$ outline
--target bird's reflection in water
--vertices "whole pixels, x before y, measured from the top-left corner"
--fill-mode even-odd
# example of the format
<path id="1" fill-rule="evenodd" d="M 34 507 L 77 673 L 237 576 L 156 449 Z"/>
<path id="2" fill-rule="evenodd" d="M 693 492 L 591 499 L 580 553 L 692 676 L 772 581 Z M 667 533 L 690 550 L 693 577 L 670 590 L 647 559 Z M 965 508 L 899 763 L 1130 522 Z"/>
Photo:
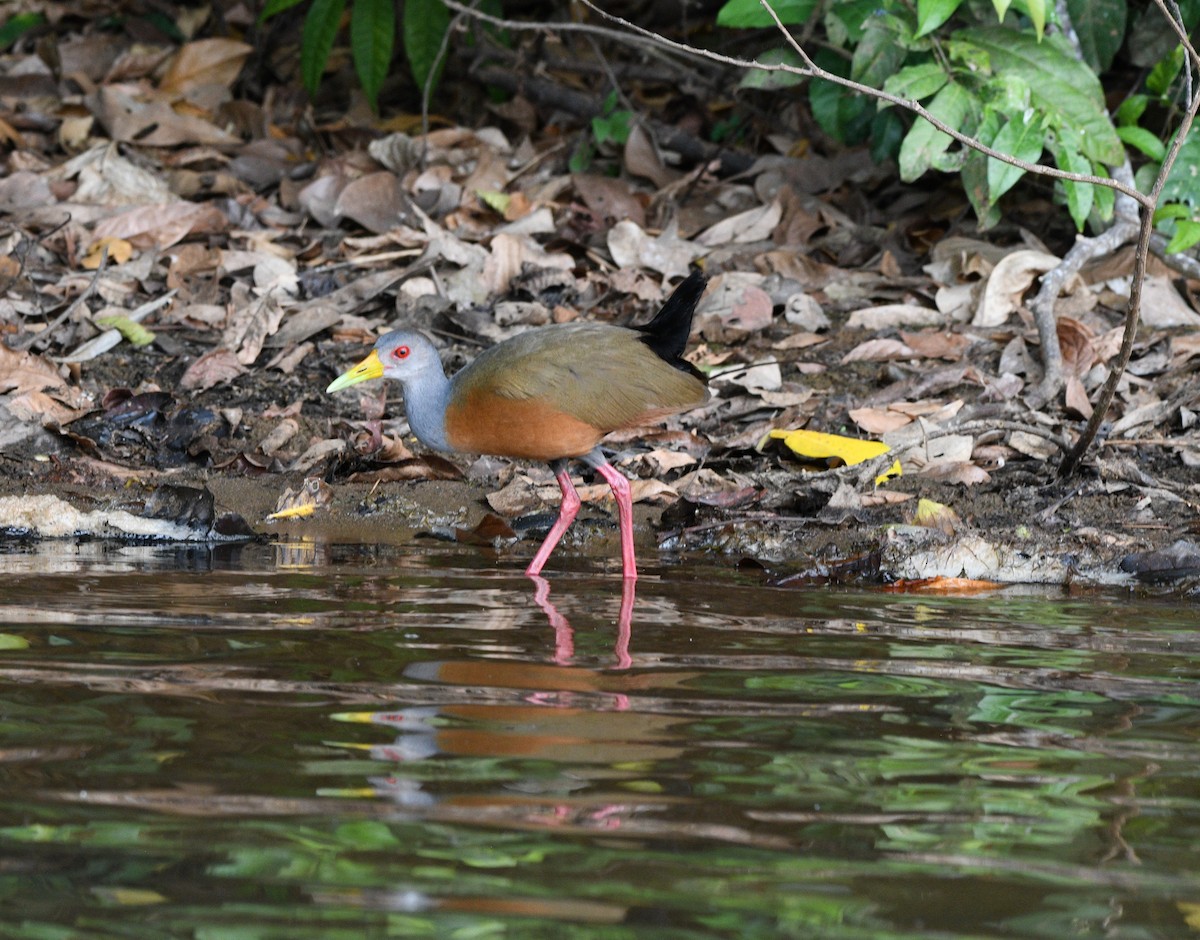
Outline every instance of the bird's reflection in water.
<path id="1" fill-rule="evenodd" d="M 554 662 L 565 667 L 574 661 L 574 632 L 566 618 L 550 599 L 550 584 L 543 576 L 529 575 L 530 580 L 535 584 L 534 600 L 547 616 L 555 636 Z M 622 578 L 622 597 L 618 616 L 617 633 L 614 650 L 616 668 L 627 669 L 633 664 L 629 649 L 630 645 L 632 616 L 636 594 L 636 579 Z"/>
<path id="2" fill-rule="evenodd" d="M 573 628 L 550 599 L 550 584 L 535 576 L 535 602 L 545 613 L 554 632 L 553 663 L 484 658 L 432 661 L 409 664 L 403 675 L 417 689 L 428 684 L 442 699 L 448 690 L 461 689 L 462 700 L 383 711 L 340 714 L 337 719 L 384 727 L 396 733 L 390 742 L 363 746 L 371 758 L 396 770 L 369 780 L 373 792 L 408 808 L 451 812 L 471 806 L 471 812 L 519 817 L 529 824 L 615 829 L 631 814 L 648 809 L 643 803 L 613 799 L 613 783 L 679 756 L 677 717 L 636 712 L 624 687 L 636 677 L 622 672 L 631 668 L 630 642 L 635 580 L 623 579 L 612 667 L 589 667 L 576 662 Z M 442 772 L 429 779 L 428 768 L 436 761 L 443 767 L 465 766 L 472 760 L 498 774 L 499 791 L 458 793 Z"/>

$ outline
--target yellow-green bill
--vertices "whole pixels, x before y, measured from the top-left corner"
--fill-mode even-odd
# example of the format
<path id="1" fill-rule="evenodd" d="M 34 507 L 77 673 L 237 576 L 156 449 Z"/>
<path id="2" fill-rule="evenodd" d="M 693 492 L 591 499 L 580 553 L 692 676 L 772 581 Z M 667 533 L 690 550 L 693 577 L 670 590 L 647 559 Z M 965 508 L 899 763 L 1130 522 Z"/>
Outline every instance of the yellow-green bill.
<path id="1" fill-rule="evenodd" d="M 335 379 L 326 389 L 327 393 L 335 392 L 367 380 L 383 377 L 383 365 L 376 351 L 372 350 L 370 354 L 358 364 Z"/>

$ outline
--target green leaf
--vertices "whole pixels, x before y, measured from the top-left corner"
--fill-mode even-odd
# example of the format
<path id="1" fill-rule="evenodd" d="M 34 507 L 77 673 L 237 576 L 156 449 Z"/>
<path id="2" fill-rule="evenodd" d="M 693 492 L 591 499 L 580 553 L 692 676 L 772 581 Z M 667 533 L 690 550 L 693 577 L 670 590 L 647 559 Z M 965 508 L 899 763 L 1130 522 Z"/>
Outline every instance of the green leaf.
<path id="1" fill-rule="evenodd" d="M 899 162 L 902 181 L 912 182 L 934 165 L 935 160 L 947 150 L 953 139 L 923 118 L 917 118 L 900 147 Z M 928 111 L 949 126 L 967 133 L 978 109 L 978 100 L 959 83 L 950 83 L 940 90 L 928 105 Z"/>
<path id="2" fill-rule="evenodd" d="M 1093 71 L 1099 74 L 1108 70 L 1124 40 L 1128 15 L 1126 0 L 1066 0 L 1069 16 L 1079 41 L 1084 60 Z"/>
<path id="3" fill-rule="evenodd" d="M 1079 231 L 1083 230 L 1093 205 L 1096 187 L 1092 184 L 1078 183 L 1067 180 L 1061 181 L 1069 212 Z M 1060 146 L 1055 158 L 1058 168 L 1068 172 L 1083 174 L 1091 174 L 1091 163 L 1072 146 Z"/>
<path id="4" fill-rule="evenodd" d="M 994 9 L 996 10 L 998 20 L 1002 22 L 1011 4 L 1012 0 L 992 0 Z"/>
<path id="5" fill-rule="evenodd" d="M 891 22 L 886 22 L 881 18 L 874 18 L 864 31 L 863 39 L 855 48 L 851 65 L 851 78 L 871 87 L 880 88 L 888 77 L 895 73 L 905 60 L 907 52 L 897 40 L 897 34 Z"/>
<path id="6" fill-rule="evenodd" d="M 768 12 L 762 8 L 758 0 L 728 0 L 718 13 L 716 25 L 733 28 L 753 28 L 774 27 L 775 23 Z M 817 6 L 817 0 L 770 0 L 769 4 L 784 25 L 799 25 L 805 23 Z"/>
<path id="7" fill-rule="evenodd" d="M 783 71 L 770 71 L 748 70 L 739 83 L 739 87 L 763 90 L 772 90 L 796 86 L 806 80 L 805 76 Z M 782 64 L 800 68 L 806 68 L 805 64 L 798 54 L 789 47 L 780 47 L 767 51 L 757 57 L 756 61 L 770 65 Z"/>
<path id="8" fill-rule="evenodd" d="M 1141 127 L 1131 126 L 1121 126 L 1115 130 L 1122 141 L 1138 150 L 1151 159 L 1158 162 L 1162 161 L 1166 153 L 1166 146 L 1150 131 Z"/>
<path id="9" fill-rule="evenodd" d="M 151 344 L 156 337 L 152 332 L 126 316 L 120 315 L 96 317 L 93 322 L 104 329 L 116 329 L 122 337 L 134 346 L 139 347 Z"/>
<path id="10" fill-rule="evenodd" d="M 1186 203 L 1193 206 L 1200 205 L 1200 134 L 1194 124 L 1179 153 L 1161 193 L 1161 202 L 1166 203 Z"/>
<path id="11" fill-rule="evenodd" d="M 956 11 L 961 4 L 963 0 L 918 0 L 917 7 L 917 36 L 923 36 L 935 30 L 949 19 Z"/>
<path id="12" fill-rule="evenodd" d="M 1097 76 L 1070 51 L 1059 36 L 1047 36 L 1040 44 L 1030 35 L 1002 26 L 958 31 L 955 36 L 986 50 L 994 73 L 1012 72 L 1024 79 L 1030 87 L 1033 105 L 1043 111 L 1054 125 L 1072 127 L 1080 134 L 1082 153 L 1094 162 L 1117 166 L 1124 160 L 1124 150 L 1107 113 L 1102 89 Z"/>
<path id="13" fill-rule="evenodd" d="M 284 11 L 300 4 L 304 0 L 267 0 L 256 21 L 260 24 Z"/>
<path id="14" fill-rule="evenodd" d="M 28 639 L 14 634 L 0 633 L 0 649 L 8 650 L 17 649 L 26 649 L 30 646 Z"/>
<path id="15" fill-rule="evenodd" d="M 824 20 L 827 35 L 831 43 L 838 46 L 846 47 L 856 44 L 861 40 L 866 24 L 879 12 L 881 5 L 879 0 L 839 0 L 840 2 L 828 4 Z"/>
<path id="16" fill-rule="evenodd" d="M 1115 190 L 1107 186 L 1094 186 L 1094 208 L 1099 219 L 1103 222 L 1112 221 L 1115 203 Z M 1108 176 L 1103 167 L 1093 165 L 1092 170 L 1093 175 L 1104 177 Z"/>
<path id="17" fill-rule="evenodd" d="M 1147 95 L 1139 94 L 1134 94 L 1125 99 L 1118 108 L 1115 115 L 1115 119 L 1118 125 L 1132 126 L 1137 124 L 1145 110 L 1150 99 Z"/>
<path id="18" fill-rule="evenodd" d="M 40 13 L 25 12 L 12 15 L 0 28 L 0 50 L 5 49 L 27 32 L 47 22 L 45 16 Z"/>
<path id="19" fill-rule="evenodd" d="M 476 190 L 476 195 L 490 208 L 502 215 L 506 212 L 511 201 L 511 195 L 502 192 L 493 190 Z"/>
<path id="20" fill-rule="evenodd" d="M 364 92 L 373 110 L 378 111 L 377 101 L 379 92 L 388 73 L 394 48 L 395 32 L 395 6 L 392 0 L 354 0 L 351 16 L 350 31 L 351 49 L 356 70 Z"/>
<path id="21" fill-rule="evenodd" d="M 597 117 L 592 119 L 592 130 L 598 144 L 610 143 L 623 144 L 628 140 L 632 118 L 632 112 L 625 110 L 620 110 L 606 116 Z"/>
<path id="22" fill-rule="evenodd" d="M 435 85 L 438 78 L 432 74 L 443 39 L 449 27 L 450 19 L 449 11 L 442 0 L 406 0 L 403 17 L 404 48 L 409 61 L 410 71 L 418 86 L 423 90 L 431 79 Z"/>
<path id="23" fill-rule="evenodd" d="M 1046 9 L 1044 0 L 1025 0 L 1026 7 L 1034 27 L 1036 36 L 1039 44 L 1043 37 L 1046 19 Z"/>
<path id="24" fill-rule="evenodd" d="M 314 0 L 306 15 L 302 34 L 301 55 L 301 73 L 303 82 L 311 97 L 315 95 L 339 29 L 344 7 L 344 0 Z"/>
<path id="25" fill-rule="evenodd" d="M 901 98 L 920 101 L 930 97 L 941 89 L 949 81 L 949 76 L 943 67 L 936 61 L 906 67 L 888 77 L 883 86 L 883 91 Z M 880 102 L 882 108 L 890 106 L 887 102 Z"/>
<path id="26" fill-rule="evenodd" d="M 1165 56 L 1155 65 L 1146 79 L 1146 86 L 1149 91 L 1161 97 L 1166 96 L 1172 84 L 1178 76 L 1184 61 L 1184 53 L 1181 45 L 1176 45 L 1172 51 Z"/>
<path id="27" fill-rule="evenodd" d="M 1165 220 L 1175 220 L 1187 218 L 1191 217 L 1192 211 L 1189 206 L 1182 204 L 1167 204 L 1159 207 L 1155 212 L 1153 218 L 1155 224 Z"/>
<path id="28" fill-rule="evenodd" d="M 854 144 L 864 139 L 869 128 L 873 110 L 864 97 L 838 84 L 821 79 L 813 79 L 809 85 L 809 100 L 813 116 L 826 133 L 843 143 Z M 827 49 L 823 49 L 813 58 L 819 66 L 835 74 L 843 75 L 849 65 L 843 58 Z"/>
<path id="29" fill-rule="evenodd" d="M 988 158 L 977 151 L 971 150 L 967 154 L 960 175 L 962 184 L 976 214 L 979 230 L 986 230 L 996 225 L 1001 219 L 1000 209 L 992 203 L 988 196 L 987 171 Z"/>
<path id="30" fill-rule="evenodd" d="M 1200 221 L 1186 220 L 1177 221 L 1175 233 L 1165 248 L 1166 253 L 1172 254 L 1188 250 L 1200 242 Z"/>
<path id="31" fill-rule="evenodd" d="M 877 163 L 882 163 L 886 160 L 897 158 L 907 127 L 904 121 L 896 110 L 879 111 L 872 120 L 870 135 L 870 150 L 872 159 Z"/>
<path id="32" fill-rule="evenodd" d="M 1043 150 L 1044 134 L 1039 122 L 1030 117 L 1022 116 L 1010 120 L 1003 125 L 991 144 L 993 149 L 1030 163 L 1036 163 L 1040 158 Z M 987 172 L 989 196 L 992 203 L 998 202 L 1002 195 L 1012 188 L 1027 171 L 1010 164 L 989 157 Z"/>

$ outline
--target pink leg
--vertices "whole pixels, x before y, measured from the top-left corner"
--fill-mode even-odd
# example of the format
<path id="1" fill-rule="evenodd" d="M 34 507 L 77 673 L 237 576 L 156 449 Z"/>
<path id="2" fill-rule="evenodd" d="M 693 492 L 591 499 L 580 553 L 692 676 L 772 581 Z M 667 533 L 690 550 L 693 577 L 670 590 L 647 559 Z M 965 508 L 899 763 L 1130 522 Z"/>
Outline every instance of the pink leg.
<path id="1" fill-rule="evenodd" d="M 565 462 L 557 463 L 552 465 L 562 493 L 562 498 L 558 518 L 533 559 L 524 573 L 531 577 L 539 575 L 553 550 L 575 518 L 581 506 L 581 501 L 571 481 Z"/>
<path id="2" fill-rule="evenodd" d="M 637 576 L 634 546 L 633 518 L 630 483 L 623 474 L 602 458 L 597 463 L 585 457 L 604 478 L 610 486 L 617 504 L 622 556 L 623 577 L 628 580 L 635 580 Z"/>

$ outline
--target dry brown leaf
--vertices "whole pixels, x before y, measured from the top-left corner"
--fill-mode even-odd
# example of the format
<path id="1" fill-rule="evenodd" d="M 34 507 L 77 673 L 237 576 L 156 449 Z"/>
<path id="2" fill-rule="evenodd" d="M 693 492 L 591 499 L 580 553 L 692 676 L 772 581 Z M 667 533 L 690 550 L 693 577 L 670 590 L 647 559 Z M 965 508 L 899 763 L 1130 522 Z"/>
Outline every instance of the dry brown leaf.
<path id="1" fill-rule="evenodd" d="M 909 346 L 899 340 L 891 339 L 873 339 L 864 342 L 853 348 L 842 357 L 841 363 L 844 364 L 861 361 L 883 361 L 915 358 L 915 353 Z"/>
<path id="2" fill-rule="evenodd" d="M 10 350 L 5 344 L 0 343 L 0 393 L 13 392 L 19 393 L 49 391 L 61 395 L 70 394 L 74 392 L 59 374 L 55 366 L 47 360 L 31 352 Z"/>
<path id="3" fill-rule="evenodd" d="M 642 228 L 645 224 L 645 214 L 643 205 L 626 180 L 590 174 L 576 174 L 571 177 L 576 192 L 591 212 L 604 222 L 628 219 Z"/>
<path id="4" fill-rule="evenodd" d="M 990 481 L 990 476 L 985 469 L 970 461 L 960 461 L 956 462 L 941 462 L 929 465 L 922 471 L 922 475 L 946 483 L 967 486 L 984 484 Z"/>
<path id="5" fill-rule="evenodd" d="M 299 423 L 292 418 L 285 418 L 280 420 L 272 430 L 263 439 L 257 448 L 267 456 L 272 456 L 286 445 L 299 431 Z"/>
<path id="6" fill-rule="evenodd" d="M 145 205 L 124 211 L 99 222 L 94 229 L 97 239 L 125 239 L 139 249 L 167 248 L 194 234 L 212 234 L 228 229 L 228 219 L 215 205 L 208 203 L 195 203 L 179 201 L 160 205 Z"/>
<path id="7" fill-rule="evenodd" d="M 900 303 L 875 306 L 856 310 L 849 315 L 845 328 L 877 331 L 907 326 L 920 326 L 937 324 L 943 321 L 943 316 L 938 310 L 911 304 Z"/>
<path id="8" fill-rule="evenodd" d="M 1169 278 L 1164 276 L 1145 278 L 1141 307 L 1143 324 L 1150 328 L 1195 327 L 1200 326 L 1200 316 L 1183 299 Z"/>
<path id="9" fill-rule="evenodd" d="M 966 349 L 971 343 L 971 339 L 964 335 L 941 330 L 928 330 L 919 332 L 900 331 L 900 339 L 919 356 L 929 358 L 939 358 L 951 361 L 956 361 L 962 359 Z"/>
<path id="10" fill-rule="evenodd" d="M 1066 377 L 1065 388 L 1065 407 L 1076 416 L 1085 420 L 1089 419 L 1094 411 L 1078 373 L 1074 372 L 1069 372 Z"/>
<path id="11" fill-rule="evenodd" d="M 984 291 L 972 322 L 975 326 L 994 327 L 1003 324 L 1021 303 L 1023 296 L 1032 284 L 1035 278 L 1058 265 L 1060 259 L 1047 253 L 1028 249 L 1020 249 L 1012 252 L 996 264 L 988 278 Z"/>
<path id="12" fill-rule="evenodd" d="M 231 39 L 213 38 L 186 43 L 171 59 L 159 87 L 165 93 L 189 96 L 202 86 L 230 87 L 237 78 L 246 59 L 253 50 L 252 46 Z"/>
<path id="13" fill-rule="evenodd" d="M 815 333 L 802 332 L 792 334 L 777 342 L 772 344 L 772 349 L 779 350 L 803 349 L 826 342 L 827 338 Z"/>
<path id="14" fill-rule="evenodd" d="M 677 225 L 673 222 L 659 237 L 649 236 L 638 224 L 628 220 L 620 221 L 610 229 L 607 238 L 607 245 L 615 263 L 621 267 L 643 267 L 657 271 L 668 278 L 685 277 L 692 262 L 697 258 L 707 253 L 708 249 L 699 244 L 679 238 Z"/>
<path id="15" fill-rule="evenodd" d="M 1200 332 L 1170 337 L 1170 353 L 1172 368 L 1177 368 L 1200 354 Z"/>
<path id="16" fill-rule="evenodd" d="M 880 487 L 869 493 L 860 494 L 860 504 L 865 507 L 897 504 L 917 498 L 914 494 L 890 490 Z"/>
<path id="17" fill-rule="evenodd" d="M 911 423 L 912 418 L 899 412 L 887 409 L 869 408 L 861 408 L 848 411 L 850 418 L 867 433 L 878 435 L 882 435 Z"/>
<path id="18" fill-rule="evenodd" d="M 727 272 L 714 279 L 698 306 L 693 331 L 714 342 L 731 342 L 750 334 L 764 330 L 772 324 L 773 304 L 769 294 L 760 287 L 763 276 L 748 272 Z"/>
<path id="19" fill-rule="evenodd" d="M 186 391 L 204 391 L 221 383 L 231 381 L 247 371 L 232 351 L 222 348 L 217 348 L 203 355 L 189 366 L 180 379 L 180 388 Z"/>
<path id="20" fill-rule="evenodd" d="M 681 174 L 668 168 L 663 162 L 650 136 L 640 122 L 634 122 L 624 147 L 623 158 L 626 169 L 632 175 L 648 179 L 659 189 L 666 187 L 677 180 Z"/>
<path id="21" fill-rule="evenodd" d="M 411 201 L 403 190 L 397 177 L 389 171 L 379 171 L 349 182 L 340 191 L 333 207 L 334 218 L 349 218 L 370 231 L 379 234 L 403 224 L 411 224 L 415 219 Z"/>
<path id="22" fill-rule="evenodd" d="M 208 144 L 220 146 L 232 146 L 240 143 L 239 138 L 196 116 L 179 114 L 165 100 L 140 98 L 132 86 L 104 85 L 90 99 L 93 110 L 113 140 L 132 143 L 147 147 L 171 147 L 187 144 Z"/>
<path id="23" fill-rule="evenodd" d="M 1057 320 L 1056 328 L 1061 348 L 1064 370 L 1076 376 L 1084 375 L 1098 360 L 1092 342 L 1094 331 L 1089 327 L 1074 318 L 1061 316 Z"/>
<path id="24" fill-rule="evenodd" d="M 730 244 L 744 244 L 767 240 L 782 217 L 782 209 L 779 201 L 775 200 L 767 206 L 763 206 L 734 215 L 715 224 L 696 236 L 695 241 L 699 244 L 710 248 Z"/>

